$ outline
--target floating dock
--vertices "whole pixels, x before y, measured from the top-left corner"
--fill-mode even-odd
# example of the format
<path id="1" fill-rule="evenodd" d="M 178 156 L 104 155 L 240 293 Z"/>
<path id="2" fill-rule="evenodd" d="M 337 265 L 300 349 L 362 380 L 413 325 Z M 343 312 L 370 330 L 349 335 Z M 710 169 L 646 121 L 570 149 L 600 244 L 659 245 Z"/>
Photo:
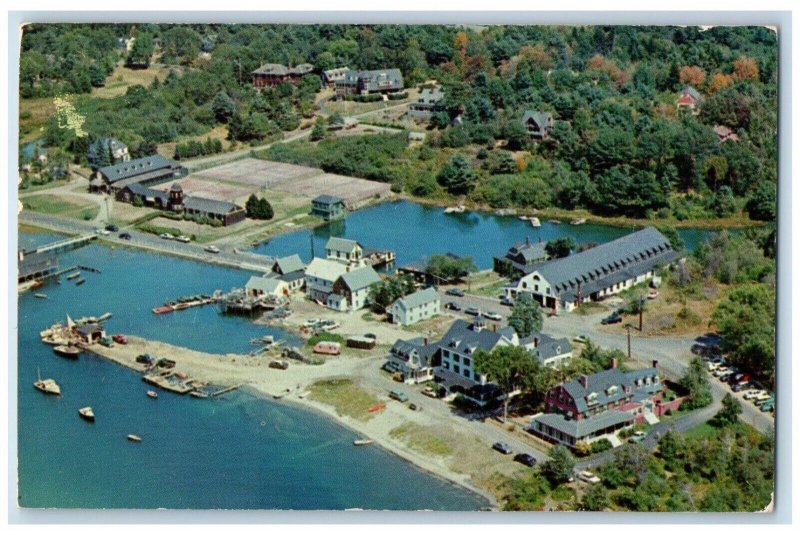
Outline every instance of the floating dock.
<path id="1" fill-rule="evenodd" d="M 194 387 L 190 385 L 191 381 L 179 380 L 173 380 L 175 373 L 170 373 L 166 375 L 154 374 L 147 374 L 142 376 L 142 380 L 147 383 L 171 392 L 182 395 L 190 392 L 194 390 Z"/>

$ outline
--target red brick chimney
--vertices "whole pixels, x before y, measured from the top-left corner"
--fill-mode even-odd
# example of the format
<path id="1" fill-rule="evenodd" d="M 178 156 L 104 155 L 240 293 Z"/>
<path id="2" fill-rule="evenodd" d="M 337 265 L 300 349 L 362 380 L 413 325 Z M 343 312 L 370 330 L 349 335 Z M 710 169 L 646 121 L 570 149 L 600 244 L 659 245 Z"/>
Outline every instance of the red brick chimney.
<path id="1" fill-rule="evenodd" d="M 588 376 L 584 374 L 583 374 L 579 376 L 579 381 L 583 388 L 588 388 Z"/>

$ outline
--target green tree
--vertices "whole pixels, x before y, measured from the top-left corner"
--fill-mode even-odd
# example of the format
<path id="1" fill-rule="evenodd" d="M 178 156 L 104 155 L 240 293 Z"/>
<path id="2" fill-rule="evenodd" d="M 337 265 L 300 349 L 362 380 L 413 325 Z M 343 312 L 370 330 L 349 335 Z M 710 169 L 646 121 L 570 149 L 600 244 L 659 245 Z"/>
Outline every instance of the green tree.
<path id="1" fill-rule="evenodd" d="M 718 218 L 733 215 L 736 211 L 736 201 L 733 192 L 729 186 L 723 184 L 711 198 L 711 207 Z"/>
<path id="2" fill-rule="evenodd" d="M 450 193 L 454 195 L 459 195 L 469 193 L 474 186 L 476 177 L 474 171 L 470 165 L 468 160 L 461 154 L 455 154 L 448 163 L 443 166 L 437 176 L 438 183 Z"/>
<path id="3" fill-rule="evenodd" d="M 321 118 L 318 118 L 313 127 L 310 136 L 311 141 L 319 141 L 325 137 L 326 130 L 323 122 Z"/>
<path id="4" fill-rule="evenodd" d="M 747 201 L 746 208 L 751 219 L 761 221 L 775 221 L 775 217 L 777 209 L 776 188 L 775 184 L 769 181 L 765 181 L 760 183 Z"/>
<path id="5" fill-rule="evenodd" d="M 729 393 L 726 393 L 721 402 L 722 406 L 713 419 L 714 422 L 721 427 L 729 426 L 732 425 L 738 421 L 738 417 L 742 412 L 741 406 L 738 400 Z"/>
<path id="6" fill-rule="evenodd" d="M 523 346 L 499 346 L 490 352 L 479 350 L 474 355 L 474 369 L 496 384 L 504 394 L 504 408 L 503 421 L 507 419 L 508 406 L 511 394 L 517 391 L 523 391 L 528 380 L 536 371 L 537 363 Z"/>
<path id="7" fill-rule="evenodd" d="M 585 511 L 602 511 L 609 507 L 610 503 L 609 494 L 605 487 L 599 483 L 591 486 L 585 492 L 581 502 L 580 508 Z"/>
<path id="8" fill-rule="evenodd" d="M 153 43 L 153 39 L 150 34 L 143 32 L 138 32 L 134 40 L 134 42 L 126 58 L 126 65 L 130 68 L 148 68 L 154 51 Z"/>
<path id="9" fill-rule="evenodd" d="M 530 294 L 524 292 L 519 294 L 513 305 L 511 314 L 508 320 L 508 325 L 513 328 L 519 337 L 525 337 L 534 332 L 540 332 L 542 327 L 543 322 L 540 304 L 534 300 Z"/>
<path id="10" fill-rule="evenodd" d="M 469 273 L 477 269 L 471 257 L 467 256 L 461 257 L 454 257 L 447 255 L 432 255 L 427 262 L 425 270 L 427 274 L 433 277 L 438 284 L 460 280 Z"/>
<path id="11" fill-rule="evenodd" d="M 573 250 L 577 249 L 577 244 L 573 238 L 569 237 L 562 237 L 548 241 L 544 249 L 551 258 L 563 258 L 569 256 Z"/>
<path id="12" fill-rule="evenodd" d="M 234 102 L 226 92 L 223 89 L 216 94 L 211 104 L 211 108 L 217 120 L 223 123 L 227 123 L 232 116 L 236 113 L 236 106 Z"/>
<path id="13" fill-rule="evenodd" d="M 565 482 L 572 476 L 575 463 L 574 458 L 568 449 L 564 446 L 559 444 L 554 447 L 550 450 L 550 458 L 541 465 L 542 474 L 555 486 Z"/>
<path id="14" fill-rule="evenodd" d="M 683 376 L 679 381 L 680 385 L 687 389 L 689 393 L 687 399 L 683 404 L 690 409 L 695 409 L 707 406 L 712 402 L 712 397 L 705 364 L 703 360 L 699 358 L 694 358 L 690 363 L 689 367 Z"/>
<path id="15" fill-rule="evenodd" d="M 505 135 L 507 141 L 506 148 L 510 150 L 523 150 L 530 144 L 530 137 L 524 125 L 519 121 L 512 121 L 506 126 Z"/>

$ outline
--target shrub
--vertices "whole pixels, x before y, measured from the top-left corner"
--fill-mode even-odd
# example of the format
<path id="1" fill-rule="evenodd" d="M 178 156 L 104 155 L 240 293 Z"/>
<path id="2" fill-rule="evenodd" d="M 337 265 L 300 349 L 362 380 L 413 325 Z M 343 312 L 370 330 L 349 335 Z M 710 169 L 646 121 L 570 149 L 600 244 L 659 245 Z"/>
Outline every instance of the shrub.
<path id="1" fill-rule="evenodd" d="M 611 449 L 613 446 L 608 439 L 603 438 L 592 443 L 591 446 L 591 451 L 593 454 L 602 452 Z"/>

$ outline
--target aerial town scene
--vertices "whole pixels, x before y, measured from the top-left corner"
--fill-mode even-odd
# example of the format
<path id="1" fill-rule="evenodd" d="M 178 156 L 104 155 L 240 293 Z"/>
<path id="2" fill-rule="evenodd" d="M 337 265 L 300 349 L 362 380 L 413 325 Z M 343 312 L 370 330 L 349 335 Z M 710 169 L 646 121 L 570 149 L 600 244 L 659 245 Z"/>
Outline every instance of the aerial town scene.
<path id="1" fill-rule="evenodd" d="M 17 501 L 21 508 L 516 511 L 756 512 L 770 509 L 775 494 L 776 231 L 778 34 L 769 27 L 457 25 L 83 24 L 31 23 L 22 27 L 19 69 Z"/>

